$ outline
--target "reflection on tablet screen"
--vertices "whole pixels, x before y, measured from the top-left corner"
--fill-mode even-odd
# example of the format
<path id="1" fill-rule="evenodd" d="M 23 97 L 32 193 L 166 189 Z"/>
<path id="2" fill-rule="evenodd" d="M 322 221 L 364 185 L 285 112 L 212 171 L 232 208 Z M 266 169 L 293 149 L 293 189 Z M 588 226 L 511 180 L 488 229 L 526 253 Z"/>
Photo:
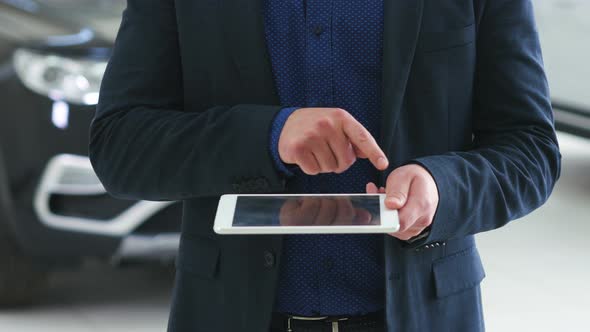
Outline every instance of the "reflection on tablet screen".
<path id="1" fill-rule="evenodd" d="M 236 208 L 233 221 L 233 226 L 245 227 L 260 226 L 326 226 L 335 225 L 339 226 L 352 225 L 380 225 L 380 209 L 379 196 L 365 196 L 244 196 L 237 197 Z"/>

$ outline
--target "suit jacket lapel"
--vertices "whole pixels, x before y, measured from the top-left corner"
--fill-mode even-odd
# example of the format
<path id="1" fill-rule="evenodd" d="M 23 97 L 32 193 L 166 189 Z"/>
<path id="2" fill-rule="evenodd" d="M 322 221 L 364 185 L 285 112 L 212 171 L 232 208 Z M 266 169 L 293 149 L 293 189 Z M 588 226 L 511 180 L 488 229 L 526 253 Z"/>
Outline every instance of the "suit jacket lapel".
<path id="1" fill-rule="evenodd" d="M 384 0 L 384 19 L 382 91 L 382 125 L 379 143 L 386 154 L 393 149 L 393 138 L 401 110 L 410 71 L 414 56 L 421 25 L 424 0 Z M 401 161 L 391 161 L 391 168 Z M 389 174 L 385 171 L 384 177 Z"/>
<path id="2" fill-rule="evenodd" d="M 221 0 L 224 22 L 226 43 L 242 80 L 242 87 L 247 90 L 246 96 L 252 99 L 246 102 L 256 102 L 266 104 L 270 103 L 278 105 L 279 101 L 272 74 L 272 69 L 266 43 L 264 28 L 263 0 Z"/>

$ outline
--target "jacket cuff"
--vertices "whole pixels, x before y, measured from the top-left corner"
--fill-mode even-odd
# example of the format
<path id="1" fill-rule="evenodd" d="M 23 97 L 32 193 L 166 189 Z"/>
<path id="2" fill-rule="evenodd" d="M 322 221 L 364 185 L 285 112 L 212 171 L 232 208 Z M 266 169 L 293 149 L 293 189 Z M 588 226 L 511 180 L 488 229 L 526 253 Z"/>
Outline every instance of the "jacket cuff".
<path id="1" fill-rule="evenodd" d="M 286 164 L 281 160 L 278 147 L 280 135 L 285 124 L 288 118 L 293 112 L 300 107 L 288 107 L 280 110 L 277 114 L 271 126 L 270 141 L 270 151 L 276 168 L 280 172 L 287 176 L 293 176 L 295 171 L 299 167 L 292 165 Z"/>
<path id="2" fill-rule="evenodd" d="M 407 247 L 416 248 L 423 246 L 430 243 L 446 241 L 450 238 L 448 231 L 448 215 L 444 212 L 448 212 L 448 209 L 446 201 L 449 197 L 445 194 L 444 189 L 449 187 L 447 181 L 448 177 L 444 175 L 444 164 L 443 166 L 435 156 L 414 159 L 407 162 L 402 165 L 416 164 L 422 167 L 428 171 L 434 180 L 436 184 L 439 198 L 439 202 L 432 223 L 424 232 L 413 238 L 405 242 Z"/>

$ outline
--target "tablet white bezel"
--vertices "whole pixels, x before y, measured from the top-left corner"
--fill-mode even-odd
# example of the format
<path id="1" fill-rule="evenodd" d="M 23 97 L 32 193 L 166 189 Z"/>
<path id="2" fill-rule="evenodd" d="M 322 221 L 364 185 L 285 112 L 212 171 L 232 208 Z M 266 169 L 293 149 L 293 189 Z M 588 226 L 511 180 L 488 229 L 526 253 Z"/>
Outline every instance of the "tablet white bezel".
<path id="1" fill-rule="evenodd" d="M 219 234 L 333 234 L 390 233 L 396 232 L 399 228 L 399 221 L 397 211 L 388 209 L 384 205 L 385 194 L 254 194 L 232 195 L 222 195 L 218 205 L 214 226 L 214 231 Z M 232 225 L 235 212 L 236 201 L 239 196 L 249 197 L 255 196 L 258 197 L 289 196 L 293 197 L 302 196 L 314 196 L 318 197 L 325 196 L 379 196 L 381 225 L 319 226 L 256 226 L 248 227 Z"/>

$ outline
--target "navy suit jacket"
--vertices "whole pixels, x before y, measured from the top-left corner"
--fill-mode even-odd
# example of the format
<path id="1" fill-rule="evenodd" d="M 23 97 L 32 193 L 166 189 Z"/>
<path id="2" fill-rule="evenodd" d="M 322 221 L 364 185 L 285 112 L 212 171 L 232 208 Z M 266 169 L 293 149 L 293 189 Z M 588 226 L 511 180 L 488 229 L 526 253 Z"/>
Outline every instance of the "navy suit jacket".
<path id="1" fill-rule="evenodd" d="M 266 331 L 269 324 L 281 255 L 282 236 L 218 236 L 211 230 L 219 195 L 226 193 L 274 193 L 290 191 L 287 181 L 276 169 L 268 148 L 269 131 L 275 115 L 281 108 L 272 77 L 263 29 L 262 0 L 129 0 L 114 50 L 102 86 L 98 108 L 91 129 L 90 157 L 97 173 L 108 191 L 118 198 L 184 201 L 183 225 L 174 298 L 169 325 L 170 331 Z M 385 12 L 382 88 L 382 134 L 377 140 L 390 159 L 391 168 L 382 174 L 381 185 L 391 169 L 411 161 L 420 163 L 430 171 L 438 186 L 440 201 L 429 237 L 410 245 L 385 234 L 386 302 L 388 332 L 429 331 L 475 332 L 483 330 L 479 283 L 485 275 L 472 235 L 497 228 L 538 208 L 549 196 L 560 172 L 560 156 L 554 129 L 547 84 L 530 0 L 384 0 Z"/>

